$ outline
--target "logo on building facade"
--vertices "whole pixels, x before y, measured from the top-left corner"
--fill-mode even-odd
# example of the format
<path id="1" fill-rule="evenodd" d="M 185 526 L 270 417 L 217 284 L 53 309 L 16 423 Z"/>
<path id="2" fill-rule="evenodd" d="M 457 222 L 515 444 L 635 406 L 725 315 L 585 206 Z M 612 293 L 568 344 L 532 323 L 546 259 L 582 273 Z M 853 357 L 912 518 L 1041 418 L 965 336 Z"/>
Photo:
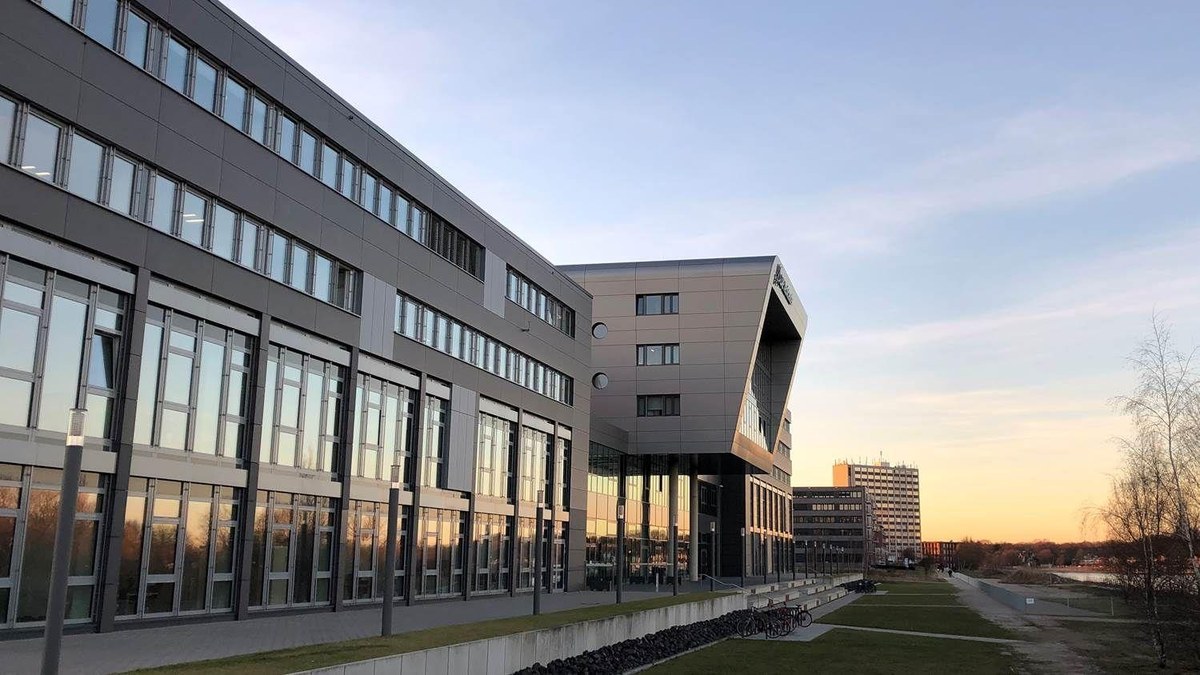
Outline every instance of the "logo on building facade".
<path id="1" fill-rule="evenodd" d="M 792 290 L 788 281 L 785 276 L 781 267 L 776 267 L 774 274 L 774 284 L 790 305 L 792 301 Z"/>

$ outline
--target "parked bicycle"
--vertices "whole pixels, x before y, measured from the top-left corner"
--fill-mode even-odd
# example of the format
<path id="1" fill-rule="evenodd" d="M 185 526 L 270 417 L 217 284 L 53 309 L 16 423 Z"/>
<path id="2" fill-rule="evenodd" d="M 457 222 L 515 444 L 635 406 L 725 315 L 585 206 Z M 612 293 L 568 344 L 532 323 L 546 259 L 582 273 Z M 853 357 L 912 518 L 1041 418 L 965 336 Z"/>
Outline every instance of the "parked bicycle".
<path id="1" fill-rule="evenodd" d="M 788 607 L 786 602 L 778 606 L 772 602 L 765 608 L 751 608 L 751 612 L 743 619 L 738 628 L 739 635 L 745 639 L 761 632 L 769 638 L 776 638 L 792 633 L 798 625 L 804 627 L 811 624 L 812 618 L 808 612 L 800 607 Z"/>

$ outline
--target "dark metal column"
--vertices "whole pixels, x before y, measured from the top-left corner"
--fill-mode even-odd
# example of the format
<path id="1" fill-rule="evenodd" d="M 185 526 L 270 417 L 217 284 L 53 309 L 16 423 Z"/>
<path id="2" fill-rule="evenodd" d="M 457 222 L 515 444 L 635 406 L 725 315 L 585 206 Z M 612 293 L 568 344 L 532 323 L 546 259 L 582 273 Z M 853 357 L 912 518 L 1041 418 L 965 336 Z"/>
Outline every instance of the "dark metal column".
<path id="1" fill-rule="evenodd" d="M 265 425 L 274 424 L 271 420 L 263 421 L 262 416 L 266 387 L 276 384 L 263 382 L 267 366 L 271 317 L 265 314 L 260 317 L 259 332 L 255 347 L 252 380 L 254 384 L 248 415 L 249 436 L 247 443 L 244 461 L 247 469 L 247 483 L 239 517 L 240 563 L 237 567 L 237 580 L 235 610 L 235 619 L 244 619 L 248 614 L 252 559 L 254 540 L 254 526 L 259 476 L 259 454 Z"/>
<path id="2" fill-rule="evenodd" d="M 345 593 L 345 585 L 342 581 L 346 571 L 346 566 L 352 564 L 347 555 L 343 542 L 348 525 L 351 486 L 353 469 L 352 462 L 355 450 L 352 446 L 355 437 L 354 426 L 359 420 L 354 418 L 355 391 L 357 386 L 360 351 L 357 346 L 352 346 L 350 350 L 349 361 L 345 371 L 342 394 L 338 411 L 340 435 L 338 466 L 334 467 L 341 480 L 339 501 L 336 513 L 334 533 L 334 549 L 331 553 L 331 597 L 334 612 L 344 609 Z"/>

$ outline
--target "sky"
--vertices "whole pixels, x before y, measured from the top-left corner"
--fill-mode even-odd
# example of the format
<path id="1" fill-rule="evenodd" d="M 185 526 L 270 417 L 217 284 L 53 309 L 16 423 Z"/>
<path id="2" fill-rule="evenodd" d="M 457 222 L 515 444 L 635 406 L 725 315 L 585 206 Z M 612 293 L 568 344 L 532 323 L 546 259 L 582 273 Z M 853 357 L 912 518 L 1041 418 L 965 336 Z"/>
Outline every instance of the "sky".
<path id="1" fill-rule="evenodd" d="M 225 0 L 226 4 L 514 232 L 556 263 L 779 254 L 811 318 L 792 394 L 794 485 L 828 485 L 835 460 L 880 458 L 916 464 L 920 469 L 924 539 L 1077 540 L 1104 535 L 1083 521 L 1101 503 L 1120 457 L 1113 439 L 1130 431 L 1109 401 L 1134 386 L 1126 358 L 1146 333 L 1154 311 L 1173 323 L 1181 347 L 1200 343 L 1200 49 L 1200 3 L 1015 2 L 431 2 Z"/>

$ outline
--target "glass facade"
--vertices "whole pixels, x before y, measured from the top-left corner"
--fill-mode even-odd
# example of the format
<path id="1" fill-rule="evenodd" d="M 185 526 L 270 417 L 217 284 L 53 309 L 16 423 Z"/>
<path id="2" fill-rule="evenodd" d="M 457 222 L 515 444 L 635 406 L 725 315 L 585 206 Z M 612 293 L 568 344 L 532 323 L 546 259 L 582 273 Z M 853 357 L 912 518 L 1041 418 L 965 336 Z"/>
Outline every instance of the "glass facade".
<path id="1" fill-rule="evenodd" d="M 512 542 L 512 516 L 486 513 L 476 513 L 472 531 L 473 537 L 472 547 L 475 572 L 472 578 L 472 592 L 476 594 L 492 594 L 506 592 L 510 586 L 510 572 L 509 568 Z"/>
<path id="2" fill-rule="evenodd" d="M 264 383 L 266 390 L 263 409 L 264 426 L 259 457 L 260 462 L 333 473 L 340 446 L 340 423 L 339 404 L 343 390 L 344 370 L 342 366 L 278 345 L 270 345 Z"/>
<path id="3" fill-rule="evenodd" d="M 49 590 L 51 568 L 61 497 L 62 471 L 55 469 L 0 463 L 0 628 L 13 628 L 44 623 Z M 108 476 L 84 471 L 80 477 L 68 583 L 66 617 L 67 623 L 85 623 L 94 618 L 97 592 L 101 545 L 108 502 Z"/>
<path id="4" fill-rule="evenodd" d="M 516 442 L 515 430 L 516 425 L 508 420 L 482 413 L 479 415 L 478 432 L 478 451 L 476 465 L 476 494 L 481 495 L 508 499 L 512 493 L 514 447 Z"/>
<path id="5" fill-rule="evenodd" d="M 354 500 L 350 502 L 346 514 L 346 526 L 342 549 L 343 555 L 344 598 L 346 602 L 355 603 L 383 600 L 387 573 L 386 558 L 388 514 L 388 504 Z M 396 545 L 396 564 L 392 571 L 395 579 L 393 597 L 402 598 L 406 595 L 407 540 L 406 535 L 411 508 L 401 504 L 397 522 Z"/>
<path id="6" fill-rule="evenodd" d="M 773 448 L 771 441 L 775 433 L 772 428 L 770 411 L 771 397 L 770 353 L 768 345 L 759 345 L 751 379 L 751 386 L 744 402 L 738 430 L 765 449 Z"/>
<path id="7" fill-rule="evenodd" d="M 574 337 L 575 317 L 573 310 L 532 282 L 511 267 L 507 270 L 506 293 L 507 298 L 566 335 Z"/>
<path id="8" fill-rule="evenodd" d="M 542 504 L 551 498 L 550 484 L 546 481 L 552 476 L 550 472 L 554 448 L 550 435 L 542 431 L 523 426 L 521 432 L 518 473 L 519 477 L 518 499 L 527 502 L 538 502 L 538 492 L 543 490 Z"/>
<path id="9" fill-rule="evenodd" d="M 131 618 L 231 612 L 234 602 L 234 573 L 238 539 L 237 532 L 242 490 L 238 488 L 135 477 L 131 477 L 126 505 L 117 600 L 117 617 Z"/>
<path id="10" fill-rule="evenodd" d="M 125 328 L 125 299 L 121 294 L 0 253 L 0 385 L 0 426 L 30 427 L 65 434 L 70 410 L 80 404 L 89 409 L 85 430 L 90 438 L 106 442 L 111 436 L 118 391 L 118 366 L 123 360 L 121 336 Z"/>
<path id="11" fill-rule="evenodd" d="M 332 564 L 335 546 L 334 535 L 337 499 L 279 492 L 259 491 L 255 513 L 250 588 L 250 607 L 265 608 L 299 607 L 331 603 Z"/>
<path id="12" fill-rule="evenodd" d="M 425 424 L 422 447 L 421 485 L 429 487 L 445 487 L 446 474 L 445 470 L 448 439 L 449 401 L 432 395 L 427 394 L 425 402 Z"/>
<path id="13" fill-rule="evenodd" d="M 169 308 L 152 305 L 148 308 L 142 354 L 135 442 L 166 449 L 239 459 L 245 459 L 245 442 L 254 338 L 250 336 Z"/>
<path id="14" fill-rule="evenodd" d="M 416 595 L 422 597 L 447 597 L 462 593 L 465 561 L 465 546 L 464 535 L 467 513 L 450 510 L 431 508 L 421 508 L 416 552 L 418 585 Z"/>
<path id="15" fill-rule="evenodd" d="M 621 467 L 621 453 L 592 441 L 588 458 L 588 480 L 585 571 L 587 587 L 592 590 L 608 590 L 614 581 L 617 550 L 617 508 L 619 500 Z"/>
<path id="16" fill-rule="evenodd" d="M 415 419 L 417 392 L 409 388 L 375 377 L 359 373 L 355 396 L 353 454 L 351 458 L 351 472 L 353 476 L 388 481 L 393 480 L 393 466 L 396 471 L 396 479 L 403 484 L 412 485 L 413 449 L 415 445 Z"/>

